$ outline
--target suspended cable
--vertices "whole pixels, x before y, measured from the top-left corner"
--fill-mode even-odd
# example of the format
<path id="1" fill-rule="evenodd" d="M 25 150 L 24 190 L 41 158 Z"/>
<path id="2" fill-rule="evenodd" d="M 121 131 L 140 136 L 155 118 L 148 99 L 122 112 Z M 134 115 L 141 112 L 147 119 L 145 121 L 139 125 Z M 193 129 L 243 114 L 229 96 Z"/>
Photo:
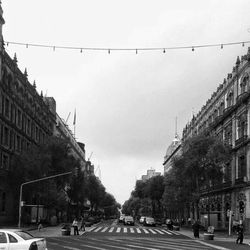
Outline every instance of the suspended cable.
<path id="1" fill-rule="evenodd" d="M 161 47 L 151 47 L 145 48 L 147 47 L 137 48 L 114 48 L 94 47 L 84 47 L 64 46 L 48 45 L 44 44 L 28 43 L 16 42 L 8 41 L 4 41 L 4 43 L 8 45 L 7 46 L 11 45 L 15 45 L 24 46 L 27 48 L 31 47 L 50 48 L 54 51 L 57 49 L 77 50 L 81 52 L 82 54 L 83 50 L 88 51 L 107 51 L 109 55 L 112 51 L 133 51 L 137 54 L 141 51 L 163 51 L 164 54 L 167 50 L 170 50 L 190 49 L 193 51 L 198 48 L 218 47 L 222 49 L 225 47 L 223 46 L 242 45 L 244 48 L 245 44 L 246 44 L 250 43 L 250 41 L 244 41 L 219 44 L 205 44 L 201 45 L 183 46 Z"/>

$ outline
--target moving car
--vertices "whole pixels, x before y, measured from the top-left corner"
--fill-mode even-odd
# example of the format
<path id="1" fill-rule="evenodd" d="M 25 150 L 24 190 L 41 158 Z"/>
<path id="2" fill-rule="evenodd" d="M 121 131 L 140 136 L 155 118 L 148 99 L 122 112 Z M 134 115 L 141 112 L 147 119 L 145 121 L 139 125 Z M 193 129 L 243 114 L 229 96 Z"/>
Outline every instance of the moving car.
<path id="1" fill-rule="evenodd" d="M 120 214 L 122 215 L 120 216 L 118 221 L 119 223 L 122 222 L 123 224 L 125 215 L 124 214 Z"/>
<path id="2" fill-rule="evenodd" d="M 124 219 L 124 225 L 134 225 L 134 220 L 132 216 L 125 216 Z"/>
<path id="3" fill-rule="evenodd" d="M 155 222 L 154 218 L 150 217 L 146 217 L 143 224 L 145 226 L 156 226 L 156 222 Z"/>
<path id="4" fill-rule="evenodd" d="M 45 238 L 36 238 L 34 237 L 30 234 L 24 231 L 17 229 L 0 229 L 0 249 L 9 250 L 7 249 L 16 250 L 48 250 L 46 245 L 46 241 Z"/>

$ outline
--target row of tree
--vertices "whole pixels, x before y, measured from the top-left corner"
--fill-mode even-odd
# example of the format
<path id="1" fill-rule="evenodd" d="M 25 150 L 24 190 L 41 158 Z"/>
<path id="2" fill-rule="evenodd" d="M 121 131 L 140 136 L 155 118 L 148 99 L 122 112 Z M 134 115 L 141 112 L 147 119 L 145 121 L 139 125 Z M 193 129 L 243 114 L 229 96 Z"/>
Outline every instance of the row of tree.
<path id="1" fill-rule="evenodd" d="M 90 215 L 104 215 L 109 216 L 117 214 L 120 204 L 117 203 L 113 195 L 107 192 L 99 179 L 93 174 L 89 174 L 81 163 L 73 157 L 70 145 L 67 141 L 57 137 L 51 137 L 44 144 L 39 146 L 35 145 L 31 146 L 28 150 L 18 155 L 13 156 L 11 164 L 12 171 L 10 172 L 9 179 L 15 199 L 17 203 L 14 207 L 18 207 L 20 185 L 25 182 L 62 173 L 72 172 L 71 174 L 31 184 L 24 186 L 23 193 L 23 200 L 28 204 L 43 204 L 51 214 L 47 214 L 49 218 L 53 215 L 59 216 L 63 214 L 67 217 L 63 220 L 71 220 L 73 216 L 81 216 L 85 210 Z M 15 212 L 17 217 L 18 211 Z"/>
<path id="2" fill-rule="evenodd" d="M 231 158 L 231 148 L 225 144 L 216 136 L 203 134 L 199 134 L 188 139 L 182 143 L 182 152 L 179 156 L 175 156 L 172 161 L 172 168 L 163 176 L 155 176 L 146 181 L 139 180 L 136 182 L 135 189 L 131 192 L 131 196 L 124 204 L 122 208 L 123 213 L 139 216 L 144 215 L 148 215 L 161 218 L 166 217 L 183 218 L 190 215 L 189 210 L 192 204 L 194 217 L 199 218 L 199 203 L 201 196 L 211 191 L 216 185 L 220 185 L 225 177 L 226 169 Z"/>

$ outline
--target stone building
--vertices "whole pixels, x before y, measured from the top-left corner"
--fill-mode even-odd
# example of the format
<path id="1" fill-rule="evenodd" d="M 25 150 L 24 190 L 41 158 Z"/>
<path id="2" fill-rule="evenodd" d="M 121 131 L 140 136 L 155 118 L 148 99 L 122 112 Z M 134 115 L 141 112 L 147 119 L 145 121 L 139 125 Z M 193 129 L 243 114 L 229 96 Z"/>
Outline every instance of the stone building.
<path id="1" fill-rule="evenodd" d="M 211 97 L 201 109 L 186 126 L 183 131 L 183 138 L 184 142 L 189 137 L 204 131 L 215 134 L 232 147 L 232 160 L 224 168 L 224 174 L 223 183 L 217 186 L 209 187 L 203 190 L 202 197 L 199 206 L 202 221 L 205 225 L 210 219 L 210 223 L 217 228 L 228 228 L 229 219 L 228 212 L 230 209 L 234 215 L 232 220 L 243 220 L 248 231 L 250 228 L 250 85 L 249 79 L 250 71 L 250 49 L 248 49 L 248 53 L 240 58 L 238 57 L 231 73 L 229 73 L 222 83 L 218 87 Z"/>
<path id="2" fill-rule="evenodd" d="M 47 136 L 52 136 L 54 125 L 56 121 L 56 117 L 44 100 L 43 96 L 37 93 L 35 84 L 30 84 L 27 77 L 27 70 L 23 74 L 18 67 L 16 55 L 13 60 L 7 53 L 4 48 L 2 32 L 2 25 L 4 24 L 4 20 L 2 16 L 2 9 L 0 4 L 0 223 L 11 221 L 13 220 L 13 194 L 9 185 L 7 176 L 16 169 L 11 169 L 10 166 L 11 158 L 13 154 L 20 153 L 24 150 L 28 149 L 31 144 L 36 144 L 43 143 Z"/>

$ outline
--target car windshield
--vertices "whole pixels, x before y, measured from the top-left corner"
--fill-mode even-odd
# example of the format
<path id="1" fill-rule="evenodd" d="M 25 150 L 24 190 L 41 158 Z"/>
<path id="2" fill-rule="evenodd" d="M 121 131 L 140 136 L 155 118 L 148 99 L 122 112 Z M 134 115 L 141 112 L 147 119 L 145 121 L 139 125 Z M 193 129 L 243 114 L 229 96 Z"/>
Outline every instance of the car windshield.
<path id="1" fill-rule="evenodd" d="M 15 233 L 19 236 L 25 240 L 33 239 L 34 237 L 30 234 L 26 232 L 22 231 L 16 231 Z"/>

